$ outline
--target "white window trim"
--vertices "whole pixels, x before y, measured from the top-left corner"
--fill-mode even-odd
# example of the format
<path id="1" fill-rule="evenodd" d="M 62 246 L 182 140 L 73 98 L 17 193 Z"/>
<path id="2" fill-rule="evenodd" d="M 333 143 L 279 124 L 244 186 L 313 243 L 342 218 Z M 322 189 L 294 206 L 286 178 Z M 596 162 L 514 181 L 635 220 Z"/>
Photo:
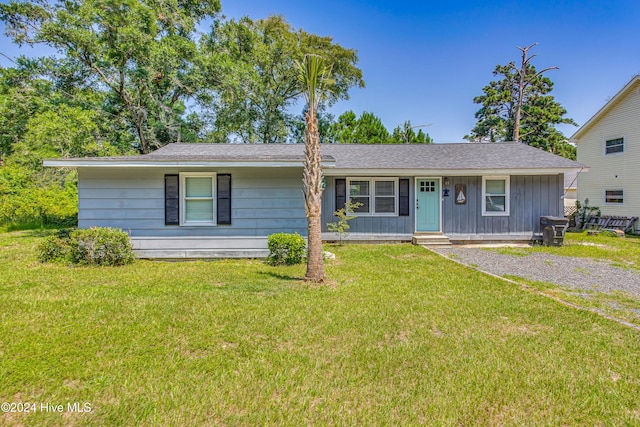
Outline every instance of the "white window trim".
<path id="1" fill-rule="evenodd" d="M 624 202 L 625 198 L 624 189 L 622 188 L 607 188 L 603 190 L 603 204 L 604 204 L 608 206 L 624 206 L 625 204 Z M 622 193 L 622 203 L 619 203 L 607 202 L 607 191 L 621 191 Z"/>
<path id="2" fill-rule="evenodd" d="M 624 155 L 625 151 L 626 141 L 626 139 L 624 135 L 618 135 L 616 136 L 615 136 L 604 138 L 603 143 L 603 155 L 608 157 L 609 156 L 615 156 Z M 622 145 L 622 151 L 619 152 L 607 153 L 607 144 L 606 146 L 607 141 L 617 140 L 615 139 L 621 139 L 623 140 Z"/>
<path id="3" fill-rule="evenodd" d="M 482 176 L 482 216 L 510 216 L 510 176 Z M 505 180 L 505 212 L 487 211 L 486 206 L 486 180 Z"/>
<path id="4" fill-rule="evenodd" d="M 217 202 L 216 173 L 210 172 L 186 172 L 178 174 L 180 175 L 179 197 L 180 201 L 180 226 L 217 226 L 217 208 L 216 204 Z M 186 178 L 190 177 L 211 177 L 213 213 L 211 221 L 186 221 Z"/>
<path id="5" fill-rule="evenodd" d="M 388 217 L 393 216 L 398 216 L 399 184 L 399 178 L 383 177 L 348 177 L 346 180 L 346 192 L 347 200 L 351 201 L 350 186 L 351 181 L 368 181 L 369 183 L 370 193 L 368 197 L 370 198 L 370 212 L 349 212 L 352 214 L 359 216 L 384 216 Z M 384 213 L 375 213 L 375 181 L 382 181 L 387 182 L 392 181 L 394 184 L 394 212 Z M 382 197 L 392 197 L 390 196 L 379 196 Z"/>

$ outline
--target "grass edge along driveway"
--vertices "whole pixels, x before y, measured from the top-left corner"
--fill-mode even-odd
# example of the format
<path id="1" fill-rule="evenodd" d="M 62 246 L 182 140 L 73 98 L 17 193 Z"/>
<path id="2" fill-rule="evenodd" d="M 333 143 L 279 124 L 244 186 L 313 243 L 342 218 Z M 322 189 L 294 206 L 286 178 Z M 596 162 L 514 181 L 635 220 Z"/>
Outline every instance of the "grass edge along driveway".
<path id="1" fill-rule="evenodd" d="M 303 283 L 304 266 L 275 268 L 253 259 L 179 263 L 142 261 L 120 268 L 79 268 L 37 263 L 32 250 L 39 238 L 28 232 L 0 234 L 0 402 L 36 402 L 36 411 L 0 413 L 0 424 L 12 425 L 370 425 L 640 425 L 640 334 L 592 313 L 576 310 L 410 245 L 352 245 L 328 248 L 338 256 L 326 266 L 332 286 L 310 286 Z M 75 403 L 89 403 L 90 412 L 72 411 Z M 45 411 L 47 403 L 64 406 L 61 412 Z"/>
<path id="2" fill-rule="evenodd" d="M 605 235 L 589 235 L 585 232 L 571 232 L 566 234 L 564 245 L 559 247 L 549 246 L 506 247 L 487 249 L 505 255 L 524 257 L 534 253 L 542 253 L 557 256 L 588 258 L 609 264 L 613 267 L 634 270 L 640 272 L 640 239 L 636 236 L 629 236 L 625 238 L 612 237 Z M 586 289 L 580 286 L 561 286 L 553 283 L 534 281 L 511 275 L 504 277 L 515 281 L 524 286 L 530 286 L 551 297 L 598 313 L 628 326 L 640 329 L 640 295 L 622 291 L 608 291 L 597 289 Z"/>

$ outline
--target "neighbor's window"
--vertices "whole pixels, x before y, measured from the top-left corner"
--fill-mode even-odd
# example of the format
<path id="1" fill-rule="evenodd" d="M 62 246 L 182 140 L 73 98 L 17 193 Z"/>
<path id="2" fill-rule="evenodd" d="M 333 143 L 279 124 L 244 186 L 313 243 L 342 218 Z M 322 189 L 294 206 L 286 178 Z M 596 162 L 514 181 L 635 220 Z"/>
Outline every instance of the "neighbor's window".
<path id="1" fill-rule="evenodd" d="M 185 173 L 180 175 L 181 181 L 181 225 L 216 225 L 215 208 L 215 173 Z"/>
<path id="2" fill-rule="evenodd" d="M 483 195 L 482 210 L 484 216 L 508 216 L 510 211 L 509 202 L 509 177 L 483 177 L 482 187 Z"/>
<path id="3" fill-rule="evenodd" d="M 349 198 L 352 203 L 361 203 L 361 206 L 353 212 L 362 215 L 397 215 L 397 195 L 398 179 L 392 179 L 354 178 L 348 180 L 348 192 Z"/>
<path id="4" fill-rule="evenodd" d="M 606 140 L 605 143 L 605 154 L 621 153 L 624 152 L 624 138 L 615 138 L 617 139 Z"/>
<path id="5" fill-rule="evenodd" d="M 608 204 L 623 204 L 624 202 L 624 195 L 623 190 L 619 189 L 617 190 L 605 190 L 605 203 Z"/>

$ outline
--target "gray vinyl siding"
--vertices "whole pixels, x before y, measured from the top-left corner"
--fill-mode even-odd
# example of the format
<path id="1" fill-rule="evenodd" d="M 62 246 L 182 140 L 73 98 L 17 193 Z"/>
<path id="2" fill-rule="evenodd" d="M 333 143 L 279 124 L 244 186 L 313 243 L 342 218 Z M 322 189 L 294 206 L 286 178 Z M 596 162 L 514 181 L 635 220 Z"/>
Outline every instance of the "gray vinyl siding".
<path id="1" fill-rule="evenodd" d="M 297 168 L 222 168 L 211 171 L 232 174 L 232 224 L 207 227 L 165 226 L 164 221 L 164 175 L 203 169 L 109 168 L 79 168 L 79 227 L 86 228 L 94 226 L 117 227 L 128 231 L 132 237 L 264 237 L 277 232 L 307 234 L 307 224 L 302 193 L 302 170 Z M 539 218 L 543 215 L 562 216 L 563 174 L 539 176 L 510 176 L 510 215 L 505 217 L 482 216 L 482 176 L 449 177 L 449 197 L 442 197 L 442 230 L 444 234 L 474 235 L 540 233 Z M 404 235 L 413 233 L 415 225 L 415 177 L 399 177 L 410 179 L 410 216 L 361 216 L 350 222 L 350 233 L 367 235 Z M 323 195 L 322 218 L 323 232 L 327 232 L 327 223 L 338 220 L 333 214 L 336 209 L 334 177 L 326 177 L 326 188 Z M 456 184 L 467 184 L 467 204 L 455 205 L 454 189 Z"/>
<path id="2" fill-rule="evenodd" d="M 213 237 L 238 236 L 265 236 L 278 232 L 295 232 L 306 236 L 307 224 L 302 195 L 302 170 L 297 168 L 286 168 L 270 169 L 222 168 L 206 172 L 229 173 L 232 177 L 232 225 L 204 226 L 168 226 L 164 224 L 164 175 L 192 171 L 205 172 L 204 169 L 183 169 L 127 168 L 117 169 L 79 168 L 79 228 L 96 226 L 121 228 L 129 232 L 131 236 L 184 237 L 209 236 Z"/>
<path id="3" fill-rule="evenodd" d="M 530 176 L 510 176 L 510 216 L 482 216 L 482 177 L 451 177 L 449 186 L 450 190 L 450 197 L 443 197 L 443 233 L 448 233 L 477 235 L 496 234 L 540 233 L 540 215 L 563 216 L 563 175 Z M 454 189 L 456 184 L 465 184 L 467 188 L 467 203 L 463 205 L 455 205 Z"/>
<path id="4" fill-rule="evenodd" d="M 349 233 L 374 234 L 394 234 L 392 235 L 412 234 L 414 230 L 414 183 L 413 177 L 399 177 L 410 179 L 410 192 L 409 199 L 410 201 L 409 216 L 360 216 L 349 222 Z M 326 188 L 323 194 L 322 209 L 322 232 L 328 232 L 327 222 L 335 222 L 339 219 L 332 213 L 344 206 L 335 207 L 335 179 L 341 177 L 326 177 Z"/>
<path id="5" fill-rule="evenodd" d="M 482 216 L 482 176 L 449 177 L 449 197 L 442 197 L 442 230 L 443 234 L 476 235 L 538 234 L 541 232 L 539 224 L 540 216 L 548 215 L 555 216 L 563 216 L 563 202 L 562 197 L 564 189 L 563 175 L 525 176 L 510 176 L 510 216 Z M 415 177 L 400 177 L 410 179 L 410 215 L 389 217 L 381 216 L 360 216 L 350 222 L 349 233 L 374 234 L 410 234 L 414 232 L 415 224 Z M 323 232 L 327 232 L 327 222 L 338 221 L 333 212 L 341 207 L 335 207 L 335 190 L 334 179 L 340 177 L 325 177 L 327 185 L 323 196 L 322 219 Z M 467 188 L 467 204 L 456 206 L 454 190 L 456 184 L 465 184 Z"/>

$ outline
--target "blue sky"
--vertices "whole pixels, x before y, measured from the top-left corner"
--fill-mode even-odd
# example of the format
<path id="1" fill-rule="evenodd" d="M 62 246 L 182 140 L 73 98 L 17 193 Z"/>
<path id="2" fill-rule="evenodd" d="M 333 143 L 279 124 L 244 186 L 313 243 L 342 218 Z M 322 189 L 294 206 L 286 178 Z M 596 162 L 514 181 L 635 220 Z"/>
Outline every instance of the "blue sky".
<path id="1" fill-rule="evenodd" d="M 585 122 L 612 96 L 640 71 L 640 0 L 592 1 L 545 0 L 535 1 L 406 1 L 368 1 L 362 0 L 310 2 L 298 0 L 223 0 L 223 14 L 232 19 L 246 15 L 256 19 L 280 13 L 295 27 L 321 35 L 332 36 L 337 44 L 357 50 L 367 88 L 351 90 L 351 99 L 337 104 L 332 110 L 336 115 L 350 109 L 356 112 L 369 111 L 379 116 L 390 130 L 408 119 L 413 125 L 433 123 L 426 131 L 438 142 L 459 142 L 475 125 L 474 114 L 478 108 L 472 101 L 492 79 L 494 66 L 520 60 L 520 52 L 516 47 L 539 43 L 532 51 L 538 56 L 532 62 L 539 69 L 556 65 L 560 68 L 547 74 L 555 84 L 553 94 L 566 108 L 570 117 L 580 124 Z M 562 126 L 561 130 L 569 137 L 578 128 Z"/>
<path id="2" fill-rule="evenodd" d="M 586 1 L 549 0 L 531 1 L 366 1 L 362 0 L 310 2 L 299 0 L 222 0 L 222 14 L 231 19 L 247 15 L 254 19 L 280 13 L 296 28 L 331 37 L 340 45 L 357 50 L 366 85 L 365 89 L 352 89 L 350 100 L 337 103 L 331 110 L 336 116 L 347 110 L 372 112 L 381 118 L 389 130 L 409 119 L 413 125 L 432 123 L 426 130 L 437 142 L 460 142 L 475 124 L 474 114 L 479 107 L 472 101 L 493 78 L 492 72 L 496 65 L 519 60 L 520 52 L 515 47 L 539 43 L 531 52 L 537 55 L 532 62 L 539 69 L 556 65 L 560 68 L 546 74 L 555 84 L 553 94 L 577 123 L 583 124 L 612 96 L 640 71 L 640 0 Z M 3 35 L 0 39 L 0 52 L 13 57 L 19 52 Z M 563 126 L 561 130 L 569 137 L 578 128 Z M 25 47 L 22 52 L 28 55 L 34 51 Z M 10 65 L 3 57 L 0 64 Z"/>

